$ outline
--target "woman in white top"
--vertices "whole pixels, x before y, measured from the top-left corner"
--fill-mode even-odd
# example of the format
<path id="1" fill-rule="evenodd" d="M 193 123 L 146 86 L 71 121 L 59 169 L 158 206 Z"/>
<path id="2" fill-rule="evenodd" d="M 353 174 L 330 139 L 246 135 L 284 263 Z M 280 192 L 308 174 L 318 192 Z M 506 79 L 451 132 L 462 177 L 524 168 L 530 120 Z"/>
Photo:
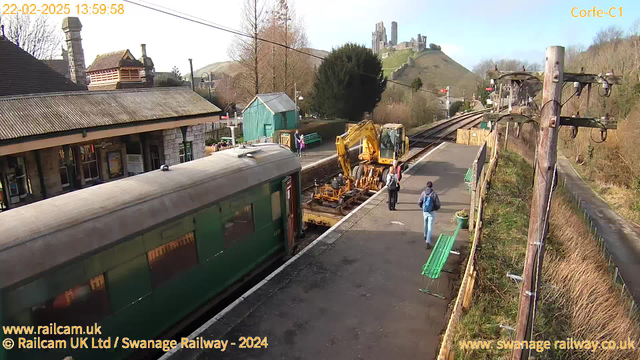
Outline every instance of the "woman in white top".
<path id="1" fill-rule="evenodd" d="M 399 184 L 397 175 L 395 171 L 394 166 L 390 166 L 386 181 L 386 185 L 388 190 L 388 194 L 389 202 L 388 201 L 390 211 L 395 211 L 395 206 L 397 202 L 397 196 L 399 188 Z"/>

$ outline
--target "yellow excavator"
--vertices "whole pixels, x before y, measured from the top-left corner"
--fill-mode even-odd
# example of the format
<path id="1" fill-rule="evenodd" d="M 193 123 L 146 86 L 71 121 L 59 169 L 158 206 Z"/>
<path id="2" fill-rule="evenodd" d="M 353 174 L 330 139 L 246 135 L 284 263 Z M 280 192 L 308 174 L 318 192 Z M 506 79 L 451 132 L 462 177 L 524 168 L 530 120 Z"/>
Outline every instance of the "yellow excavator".
<path id="1" fill-rule="evenodd" d="M 369 190 L 376 191 L 384 186 L 390 165 L 395 161 L 404 161 L 409 151 L 409 141 L 402 124 L 385 124 L 378 129 L 371 120 L 365 120 L 352 127 L 345 133 L 336 137 L 336 148 L 338 156 L 338 160 L 344 175 L 327 184 L 315 184 L 313 199 L 305 204 L 305 221 L 328 226 L 333 225 L 340 218 L 324 216 L 320 213 L 331 213 L 345 215 L 350 204 L 363 198 Z M 349 149 L 359 143 L 362 140 L 362 148 L 359 157 L 360 162 L 352 168 L 349 158 Z"/>

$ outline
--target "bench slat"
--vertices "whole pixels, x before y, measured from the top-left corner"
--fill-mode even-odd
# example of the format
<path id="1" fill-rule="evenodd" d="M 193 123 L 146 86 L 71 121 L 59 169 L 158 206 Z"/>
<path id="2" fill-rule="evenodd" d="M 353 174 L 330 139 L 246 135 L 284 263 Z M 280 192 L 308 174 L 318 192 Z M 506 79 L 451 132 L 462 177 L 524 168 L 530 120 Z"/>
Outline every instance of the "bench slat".
<path id="1" fill-rule="evenodd" d="M 309 134 L 304 136 L 305 143 L 307 144 L 317 142 L 322 142 L 322 140 L 320 136 L 316 133 L 311 133 Z"/>

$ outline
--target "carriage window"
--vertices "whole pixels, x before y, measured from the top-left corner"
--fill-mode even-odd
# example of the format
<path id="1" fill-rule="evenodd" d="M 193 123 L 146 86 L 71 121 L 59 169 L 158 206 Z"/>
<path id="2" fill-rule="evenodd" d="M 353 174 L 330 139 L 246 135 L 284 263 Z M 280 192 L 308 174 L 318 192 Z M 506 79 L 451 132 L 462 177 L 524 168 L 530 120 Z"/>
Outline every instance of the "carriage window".
<path id="1" fill-rule="evenodd" d="M 88 325 L 98 321 L 108 316 L 110 312 L 108 293 L 106 289 L 104 275 L 102 274 L 91 279 L 87 282 L 71 288 L 41 304 L 31 307 L 35 325 L 47 325 L 54 323 L 61 325 Z"/>
<path id="2" fill-rule="evenodd" d="M 271 203 L 272 217 L 272 221 L 274 221 L 280 218 L 282 214 L 281 207 L 281 195 L 280 191 L 278 191 L 271 194 Z"/>
<path id="3" fill-rule="evenodd" d="M 175 240 L 158 247 L 148 252 L 147 255 L 150 269 L 152 284 L 154 288 L 168 281 L 197 264 L 197 255 L 194 232 L 191 232 L 182 236 Z"/>
<path id="4" fill-rule="evenodd" d="M 235 214 L 224 222 L 224 234 L 223 236 L 225 248 L 229 247 L 234 243 L 240 240 L 246 236 L 254 232 L 253 214 L 252 205 L 247 205 L 247 206 L 236 211 Z"/>

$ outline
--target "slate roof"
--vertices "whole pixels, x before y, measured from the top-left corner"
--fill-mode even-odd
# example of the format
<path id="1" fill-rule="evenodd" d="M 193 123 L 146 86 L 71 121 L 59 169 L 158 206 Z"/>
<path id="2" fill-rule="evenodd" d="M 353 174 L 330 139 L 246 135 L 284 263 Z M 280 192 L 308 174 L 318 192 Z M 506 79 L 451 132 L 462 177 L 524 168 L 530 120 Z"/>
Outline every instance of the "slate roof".
<path id="1" fill-rule="evenodd" d="M 258 98 L 273 114 L 290 111 L 295 111 L 295 103 L 289 98 L 287 94 L 283 92 L 277 93 L 270 93 L 260 94 L 256 95 L 252 101 L 250 101 L 243 111 L 253 103 Z"/>
<path id="2" fill-rule="evenodd" d="M 80 86 L 74 83 L 69 79 L 52 69 L 44 63 L 18 47 L 6 38 L 0 35 L 0 96 L 53 92 L 85 90 L 86 88 Z"/>
<path id="3" fill-rule="evenodd" d="M 0 143 L 9 140 L 34 136 L 99 127 L 119 127 L 141 122 L 199 115 L 206 116 L 222 111 L 186 86 L 167 88 L 140 89 L 109 91 L 87 91 L 4 97 L 0 97 Z"/>
<path id="4" fill-rule="evenodd" d="M 127 53 L 131 54 L 128 49 L 119 51 L 98 55 L 92 64 L 87 68 L 87 72 L 91 72 L 96 71 L 105 70 L 123 67 L 145 67 L 139 60 L 131 59 L 123 59 Z"/>

